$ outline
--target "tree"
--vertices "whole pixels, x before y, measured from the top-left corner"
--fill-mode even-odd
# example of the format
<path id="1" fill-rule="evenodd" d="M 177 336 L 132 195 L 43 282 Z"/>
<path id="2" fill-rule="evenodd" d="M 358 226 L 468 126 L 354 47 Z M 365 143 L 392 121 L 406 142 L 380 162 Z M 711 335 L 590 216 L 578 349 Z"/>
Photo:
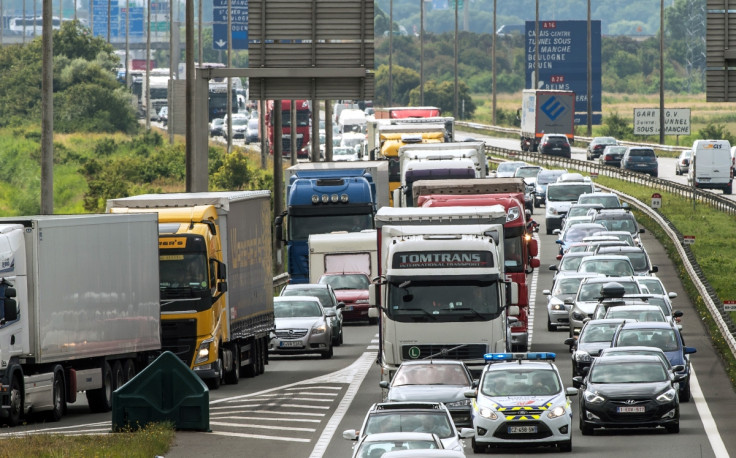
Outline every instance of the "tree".
<path id="1" fill-rule="evenodd" d="M 457 119 L 465 119 L 473 116 L 476 106 L 470 96 L 468 86 L 463 82 L 459 82 L 458 87 L 458 102 L 460 113 L 453 113 L 454 109 L 454 82 L 446 81 L 438 83 L 434 81 L 426 81 L 424 91 L 424 99 L 425 105 L 439 107 L 442 113 L 451 113 Z M 415 88 L 410 93 L 409 105 L 416 106 L 420 104 L 420 92 L 419 88 Z"/>
<path id="2" fill-rule="evenodd" d="M 392 65 L 392 80 L 393 84 L 392 101 L 391 101 L 394 106 L 408 105 L 410 100 L 409 94 L 411 90 L 418 87 L 420 81 L 419 74 L 415 70 L 398 65 Z M 387 106 L 389 103 L 389 67 L 386 65 L 381 65 L 376 72 L 375 77 L 375 96 L 374 100 L 378 106 Z"/>

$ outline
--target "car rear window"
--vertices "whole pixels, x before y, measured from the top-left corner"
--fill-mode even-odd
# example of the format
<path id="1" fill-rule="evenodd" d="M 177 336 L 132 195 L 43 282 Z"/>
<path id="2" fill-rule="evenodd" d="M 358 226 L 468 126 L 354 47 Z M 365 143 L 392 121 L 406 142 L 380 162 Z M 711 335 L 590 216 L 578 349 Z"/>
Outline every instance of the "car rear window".
<path id="1" fill-rule="evenodd" d="M 629 154 L 630 156 L 643 157 L 655 157 L 654 151 L 651 149 L 632 149 Z"/>
<path id="2" fill-rule="evenodd" d="M 561 136 L 551 136 L 546 138 L 549 143 L 558 144 L 568 144 L 567 137 Z"/>

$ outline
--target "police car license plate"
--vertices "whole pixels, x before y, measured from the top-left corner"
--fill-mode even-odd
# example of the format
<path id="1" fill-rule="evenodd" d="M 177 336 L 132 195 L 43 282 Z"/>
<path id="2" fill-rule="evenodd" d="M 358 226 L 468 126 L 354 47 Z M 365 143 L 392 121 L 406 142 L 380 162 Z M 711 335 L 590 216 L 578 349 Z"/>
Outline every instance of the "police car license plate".
<path id="1" fill-rule="evenodd" d="M 508 429 L 508 433 L 511 434 L 528 434 L 537 433 L 537 426 L 509 426 Z"/>
<path id="2" fill-rule="evenodd" d="M 281 341 L 280 343 L 280 347 L 284 348 L 285 347 L 301 347 L 302 345 L 300 341 Z"/>
<path id="3" fill-rule="evenodd" d="M 643 406 L 619 406 L 621 407 L 617 407 L 617 412 L 620 413 L 644 413 L 645 411 L 645 407 Z"/>

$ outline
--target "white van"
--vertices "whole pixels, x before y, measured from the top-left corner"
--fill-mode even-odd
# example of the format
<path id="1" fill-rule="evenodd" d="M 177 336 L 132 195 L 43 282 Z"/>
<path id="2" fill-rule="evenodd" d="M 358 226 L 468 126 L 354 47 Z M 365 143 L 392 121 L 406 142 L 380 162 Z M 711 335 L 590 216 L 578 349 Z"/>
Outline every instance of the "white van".
<path id="1" fill-rule="evenodd" d="M 688 183 L 692 185 L 696 188 L 705 189 L 722 189 L 724 194 L 732 194 L 733 171 L 729 140 L 697 140 L 693 143 L 691 164 L 688 171 Z"/>

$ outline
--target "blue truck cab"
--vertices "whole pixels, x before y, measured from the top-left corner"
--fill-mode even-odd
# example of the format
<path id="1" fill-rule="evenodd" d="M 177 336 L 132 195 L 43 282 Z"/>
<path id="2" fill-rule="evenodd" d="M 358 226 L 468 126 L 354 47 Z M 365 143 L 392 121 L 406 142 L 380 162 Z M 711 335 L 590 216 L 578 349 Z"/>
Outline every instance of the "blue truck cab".
<path id="1" fill-rule="evenodd" d="M 359 232 L 363 229 L 374 229 L 374 217 L 377 210 L 376 197 L 376 186 L 371 174 L 363 168 L 334 170 L 304 170 L 295 172 L 290 178 L 286 191 L 286 211 L 277 217 L 275 222 L 277 239 L 286 241 L 288 271 L 291 283 L 309 283 L 308 251 L 308 243 L 309 235 L 336 231 Z M 283 231 L 283 221 L 286 220 L 286 232 Z"/>

